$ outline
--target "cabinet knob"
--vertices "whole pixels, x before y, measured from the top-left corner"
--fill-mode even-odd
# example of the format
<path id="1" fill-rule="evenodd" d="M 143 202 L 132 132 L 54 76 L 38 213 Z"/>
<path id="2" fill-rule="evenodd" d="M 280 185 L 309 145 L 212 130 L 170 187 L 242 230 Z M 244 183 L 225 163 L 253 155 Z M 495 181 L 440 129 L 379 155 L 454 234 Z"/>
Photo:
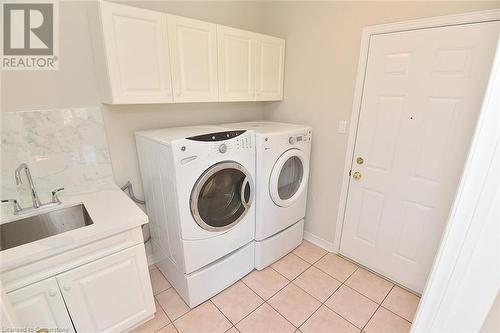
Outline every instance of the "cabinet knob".
<path id="1" fill-rule="evenodd" d="M 71 285 L 67 284 L 63 286 L 63 289 L 66 291 L 70 291 L 71 289 Z"/>
<path id="2" fill-rule="evenodd" d="M 48 292 L 49 296 L 53 297 L 57 295 L 57 291 L 53 289 L 50 289 Z"/>

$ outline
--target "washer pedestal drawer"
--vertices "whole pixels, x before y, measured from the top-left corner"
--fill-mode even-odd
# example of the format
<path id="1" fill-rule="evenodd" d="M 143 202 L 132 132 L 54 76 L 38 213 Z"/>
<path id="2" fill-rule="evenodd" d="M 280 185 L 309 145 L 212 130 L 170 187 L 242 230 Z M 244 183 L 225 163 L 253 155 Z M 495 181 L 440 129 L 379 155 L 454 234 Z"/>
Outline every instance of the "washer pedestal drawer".
<path id="1" fill-rule="evenodd" d="M 157 262 L 156 265 L 172 284 L 178 293 L 183 299 L 189 307 L 193 308 L 214 296 L 234 283 L 253 270 L 254 266 L 254 243 L 253 241 L 239 249 L 208 265 L 190 274 L 185 274 L 179 270 L 177 266 L 168 259 Z"/>
<path id="2" fill-rule="evenodd" d="M 255 241 L 255 269 L 261 270 L 273 263 L 290 252 L 302 242 L 304 225 L 304 218 L 298 222 L 284 230 L 276 234 L 261 241 Z"/>

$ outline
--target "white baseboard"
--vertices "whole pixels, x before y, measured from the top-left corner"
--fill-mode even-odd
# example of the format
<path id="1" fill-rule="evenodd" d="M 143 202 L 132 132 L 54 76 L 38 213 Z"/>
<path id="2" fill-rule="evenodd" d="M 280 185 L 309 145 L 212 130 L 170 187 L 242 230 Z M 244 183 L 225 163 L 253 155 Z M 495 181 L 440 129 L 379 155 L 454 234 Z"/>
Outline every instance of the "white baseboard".
<path id="1" fill-rule="evenodd" d="M 333 243 L 328 241 L 309 232 L 305 231 L 304 232 L 304 239 L 318 246 L 323 248 L 328 251 L 331 252 L 337 253 L 338 252 L 334 250 L 335 248 Z"/>

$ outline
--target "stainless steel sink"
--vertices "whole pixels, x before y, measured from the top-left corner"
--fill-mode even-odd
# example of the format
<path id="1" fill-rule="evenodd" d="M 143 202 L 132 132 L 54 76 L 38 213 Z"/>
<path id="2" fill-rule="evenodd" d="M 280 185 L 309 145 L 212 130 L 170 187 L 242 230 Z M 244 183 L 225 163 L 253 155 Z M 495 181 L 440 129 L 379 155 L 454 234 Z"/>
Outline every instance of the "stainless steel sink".
<path id="1" fill-rule="evenodd" d="M 0 224 L 0 249 L 5 250 L 52 236 L 93 224 L 93 222 L 83 204 L 73 206 L 54 210 L 25 218 L 21 218 L 12 222 Z"/>

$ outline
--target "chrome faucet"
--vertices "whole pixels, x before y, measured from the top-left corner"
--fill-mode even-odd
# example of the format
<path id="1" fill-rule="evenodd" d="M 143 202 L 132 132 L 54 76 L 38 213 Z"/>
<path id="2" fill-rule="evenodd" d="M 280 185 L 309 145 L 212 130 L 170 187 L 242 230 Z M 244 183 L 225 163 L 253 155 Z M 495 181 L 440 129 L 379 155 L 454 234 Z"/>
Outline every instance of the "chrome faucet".
<path id="1" fill-rule="evenodd" d="M 60 205 L 61 201 L 58 196 L 59 192 L 64 190 L 64 188 L 60 188 L 56 189 L 51 192 L 52 196 L 51 202 L 46 203 L 42 204 L 40 200 L 36 191 L 32 177 L 28 165 L 25 163 L 23 163 L 17 167 L 15 171 L 15 177 L 17 185 L 24 184 L 21 177 L 21 173 L 24 169 L 29 184 L 31 197 L 33 202 L 33 206 L 28 208 L 22 208 L 16 199 L 9 199 L 1 200 L 1 203 L 12 203 L 14 210 L 14 215 L 22 214 L 24 213 L 31 212 L 39 208 L 45 208 L 53 206 Z"/>
<path id="2" fill-rule="evenodd" d="M 16 168 L 15 173 L 16 184 L 18 185 L 23 184 L 23 182 L 21 177 L 21 173 L 24 169 L 26 174 L 26 175 L 30 189 L 30 193 L 33 203 L 33 207 L 35 208 L 39 208 L 42 204 L 40 200 L 36 191 L 32 177 L 28 166 L 26 163 L 22 163 Z"/>

